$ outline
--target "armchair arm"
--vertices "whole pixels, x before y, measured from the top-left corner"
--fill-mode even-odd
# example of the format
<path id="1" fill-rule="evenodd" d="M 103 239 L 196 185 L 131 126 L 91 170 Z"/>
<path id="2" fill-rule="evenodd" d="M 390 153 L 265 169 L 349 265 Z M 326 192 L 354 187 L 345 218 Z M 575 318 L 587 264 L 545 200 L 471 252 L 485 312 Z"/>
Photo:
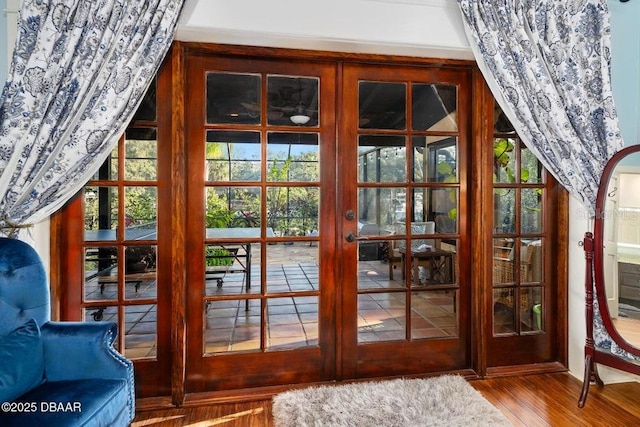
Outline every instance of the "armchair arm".
<path id="1" fill-rule="evenodd" d="M 128 404 L 130 412 L 130 418 L 133 419 L 133 413 L 135 395 L 133 363 L 115 350 L 113 345 L 117 332 L 117 325 L 112 322 L 47 322 L 41 328 L 44 347 L 44 353 L 45 375 L 46 381 L 56 381 L 86 379 L 126 379 L 129 391 Z"/>
<path id="2" fill-rule="evenodd" d="M 41 329 L 44 345 L 45 367 L 45 377 L 49 381 L 108 378 L 128 378 L 130 367 L 132 370 L 131 362 L 116 352 L 112 345 L 117 333 L 116 323 L 106 322 L 85 323 L 81 322 L 47 322 Z"/>

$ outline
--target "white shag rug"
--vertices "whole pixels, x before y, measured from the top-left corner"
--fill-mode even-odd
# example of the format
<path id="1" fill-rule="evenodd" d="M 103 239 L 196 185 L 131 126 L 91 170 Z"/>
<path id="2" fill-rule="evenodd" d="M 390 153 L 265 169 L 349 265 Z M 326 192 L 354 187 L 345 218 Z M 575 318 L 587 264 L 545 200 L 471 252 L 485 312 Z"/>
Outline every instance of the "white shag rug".
<path id="1" fill-rule="evenodd" d="M 507 418 L 461 377 L 453 374 L 426 379 L 401 379 L 330 386 L 323 386 L 289 391 L 273 396 L 273 414 L 275 427 L 330 427 L 338 426 L 369 427 L 403 427 L 446 426 L 483 427 L 512 426 Z"/>

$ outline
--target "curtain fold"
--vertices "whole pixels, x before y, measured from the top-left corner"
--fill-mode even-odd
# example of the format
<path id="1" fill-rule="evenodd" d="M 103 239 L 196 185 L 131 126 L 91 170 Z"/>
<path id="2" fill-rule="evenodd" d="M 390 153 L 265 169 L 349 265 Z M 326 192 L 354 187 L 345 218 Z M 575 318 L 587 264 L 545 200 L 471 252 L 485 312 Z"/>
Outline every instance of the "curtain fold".
<path id="1" fill-rule="evenodd" d="M 498 103 L 526 145 L 565 188 L 583 203 L 590 217 L 594 216 L 598 188 L 605 163 L 624 145 L 621 137 L 611 89 L 609 12 L 605 0 L 458 0 L 466 32 L 477 63 Z M 594 338 L 596 347 L 635 361 L 640 359 L 617 346 L 606 331 L 595 298 L 594 303 Z"/>
<path id="2" fill-rule="evenodd" d="M 609 12 L 605 0 L 458 0 L 466 33 L 478 65 L 498 103 L 525 144 L 564 187 L 584 204 L 589 216 L 593 217 L 600 176 L 608 159 L 623 146 L 612 94 L 610 72 L 610 35 Z"/>
<path id="3" fill-rule="evenodd" d="M 23 0 L 18 21 L 18 35 L 7 82 L 0 98 L 0 229 L 10 232 L 16 228 L 41 221 L 57 210 L 85 184 L 108 156 L 134 114 L 172 42 L 184 0 L 73 0 L 44 2 L 37 0 Z"/>

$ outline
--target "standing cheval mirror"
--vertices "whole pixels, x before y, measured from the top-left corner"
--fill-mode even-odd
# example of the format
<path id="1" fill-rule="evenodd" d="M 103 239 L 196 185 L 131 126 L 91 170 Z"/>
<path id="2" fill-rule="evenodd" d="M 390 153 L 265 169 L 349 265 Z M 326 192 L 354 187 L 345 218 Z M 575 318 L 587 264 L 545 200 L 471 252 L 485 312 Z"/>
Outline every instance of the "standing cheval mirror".
<path id="1" fill-rule="evenodd" d="M 640 145 L 634 145 L 623 149 L 614 155 L 605 166 L 597 196 L 593 233 L 587 232 L 583 241 L 586 260 L 586 312 L 587 332 L 585 348 L 585 368 L 583 388 L 578 405 L 584 407 L 590 383 L 594 382 L 600 386 L 604 385 L 597 372 L 597 363 L 635 374 L 640 375 Z"/>

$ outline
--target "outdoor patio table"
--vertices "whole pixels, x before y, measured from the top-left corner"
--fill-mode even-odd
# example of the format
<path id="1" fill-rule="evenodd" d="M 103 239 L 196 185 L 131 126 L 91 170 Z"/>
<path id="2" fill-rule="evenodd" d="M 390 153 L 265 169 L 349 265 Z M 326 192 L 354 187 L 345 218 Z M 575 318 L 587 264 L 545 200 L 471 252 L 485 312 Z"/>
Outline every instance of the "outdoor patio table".
<path id="1" fill-rule="evenodd" d="M 206 240 L 221 240 L 217 244 L 224 249 L 229 249 L 236 245 L 235 250 L 230 250 L 230 256 L 239 262 L 242 268 L 236 271 L 243 271 L 245 274 L 245 290 L 248 292 L 251 286 L 251 246 L 253 242 L 261 237 L 261 228 L 255 227 L 234 227 L 230 228 L 206 228 L 205 235 Z M 125 229 L 125 240 L 156 240 L 157 233 L 155 228 L 131 227 Z M 117 236 L 117 230 L 113 229 L 101 229 L 99 230 L 85 230 L 85 240 L 101 242 L 110 241 L 115 241 Z M 275 237 L 274 230 L 270 227 L 265 228 L 266 238 Z M 245 254 L 240 253 L 237 249 L 238 247 L 242 248 Z M 241 262 L 241 258 L 245 258 L 245 262 Z M 125 284 L 128 278 L 125 274 Z M 111 264 L 110 269 L 115 267 Z"/>
<path id="2" fill-rule="evenodd" d="M 422 266 L 427 269 L 430 273 L 427 284 L 448 284 L 453 283 L 454 276 L 453 261 L 454 252 L 443 250 L 422 250 L 424 251 L 411 250 L 411 261 L 412 279 L 416 284 L 420 284 L 419 273 L 419 267 Z M 400 251 L 403 267 L 405 265 L 406 249 L 402 248 Z M 404 267 L 403 270 L 403 280 L 404 278 Z"/>

